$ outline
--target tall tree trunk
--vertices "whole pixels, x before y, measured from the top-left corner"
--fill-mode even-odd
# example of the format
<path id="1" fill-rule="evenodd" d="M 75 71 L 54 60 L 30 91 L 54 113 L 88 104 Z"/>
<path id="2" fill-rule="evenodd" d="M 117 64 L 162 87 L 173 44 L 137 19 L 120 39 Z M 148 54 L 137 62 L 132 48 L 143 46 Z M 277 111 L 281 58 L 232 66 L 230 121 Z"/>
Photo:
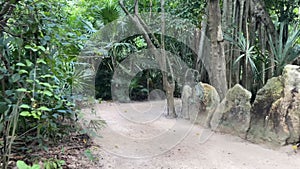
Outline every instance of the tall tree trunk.
<path id="1" fill-rule="evenodd" d="M 162 59 L 161 57 L 162 63 L 160 64 L 164 67 L 162 67 L 163 80 L 163 85 L 165 92 L 166 90 L 167 104 L 167 116 L 170 117 L 175 118 L 176 116 L 174 98 L 175 82 L 174 82 L 172 70 L 170 63 L 168 63 L 168 60 L 166 56 L 165 49 L 165 37 L 164 39 L 165 33 L 165 17 L 164 0 L 160 0 L 161 4 L 161 47 Z M 169 67 L 171 74 L 170 82 L 169 83 L 168 77 L 168 73 L 166 72 L 168 69 L 168 67 Z"/>
<path id="2" fill-rule="evenodd" d="M 221 99 L 223 99 L 224 98 L 227 91 L 226 69 L 226 65 L 224 49 L 224 42 L 221 23 L 221 13 L 219 4 L 219 0 L 209 0 L 208 3 L 208 9 L 209 13 L 208 17 L 209 37 L 211 41 L 211 59 L 210 63 L 208 67 L 210 67 L 209 76 L 211 84 L 215 87 L 219 94 Z"/>

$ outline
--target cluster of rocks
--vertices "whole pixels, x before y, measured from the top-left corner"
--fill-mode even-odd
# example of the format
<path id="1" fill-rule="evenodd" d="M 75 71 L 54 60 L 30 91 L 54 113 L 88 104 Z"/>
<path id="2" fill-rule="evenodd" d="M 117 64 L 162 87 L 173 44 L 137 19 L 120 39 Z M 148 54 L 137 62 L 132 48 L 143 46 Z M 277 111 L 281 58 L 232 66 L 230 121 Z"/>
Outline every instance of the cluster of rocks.
<path id="1" fill-rule="evenodd" d="M 200 83 L 193 87 L 187 85 L 183 87 L 182 100 L 182 110 L 180 116 L 202 126 L 209 128 L 215 131 L 232 134 L 256 143 L 263 143 L 275 146 L 294 143 L 300 140 L 300 66 L 288 65 L 284 68 L 283 75 L 269 79 L 265 86 L 259 90 L 252 105 L 250 103 L 251 93 L 238 84 L 229 89 L 224 99 L 220 102 L 220 98 L 216 90 L 211 85 Z M 202 93 L 196 92 L 201 88 L 204 92 Z"/>

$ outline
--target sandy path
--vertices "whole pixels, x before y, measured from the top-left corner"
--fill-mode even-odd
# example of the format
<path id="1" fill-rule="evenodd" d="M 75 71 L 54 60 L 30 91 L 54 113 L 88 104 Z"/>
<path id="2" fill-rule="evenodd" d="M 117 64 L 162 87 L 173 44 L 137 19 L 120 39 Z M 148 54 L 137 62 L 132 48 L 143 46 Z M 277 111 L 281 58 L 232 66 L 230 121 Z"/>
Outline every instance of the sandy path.
<path id="1" fill-rule="evenodd" d="M 165 112 L 165 102 L 160 101 L 150 102 L 128 104 L 103 103 L 96 106 L 97 116 L 86 115 L 89 118 L 99 118 L 99 116 L 107 122 L 107 127 L 98 133 L 104 138 L 95 138 L 95 142 L 102 148 L 95 151 L 103 169 L 113 169 L 300 169 L 300 154 L 293 153 L 290 146 L 275 150 L 269 149 L 262 146 L 253 144 L 234 136 L 217 133 L 212 133 L 208 130 L 196 125 L 194 127 L 189 121 L 174 119 L 168 119 L 161 115 Z"/>

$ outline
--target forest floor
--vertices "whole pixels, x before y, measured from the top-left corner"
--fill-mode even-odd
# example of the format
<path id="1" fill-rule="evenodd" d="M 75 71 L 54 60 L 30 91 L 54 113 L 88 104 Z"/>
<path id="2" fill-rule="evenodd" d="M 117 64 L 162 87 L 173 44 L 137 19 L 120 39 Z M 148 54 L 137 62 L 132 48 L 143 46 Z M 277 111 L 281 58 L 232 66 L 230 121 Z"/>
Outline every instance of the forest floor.
<path id="1" fill-rule="evenodd" d="M 107 123 L 106 127 L 98 132 L 101 137 L 94 137 L 93 139 L 95 146 L 91 147 L 95 163 L 91 168 L 118 169 L 225 169 L 281 169 L 285 168 L 290 169 L 300 169 L 300 153 L 293 152 L 292 147 L 287 146 L 276 149 L 268 148 L 262 145 L 253 144 L 238 137 L 230 135 L 212 132 L 188 121 L 180 119 L 169 119 L 164 116 L 166 110 L 165 101 L 150 101 L 152 102 L 122 103 L 123 104 L 106 102 L 97 105 L 95 110 L 96 114 L 85 113 L 84 117 L 87 119 L 103 119 Z M 180 101 L 177 99 L 176 104 L 177 112 L 180 108 Z"/>

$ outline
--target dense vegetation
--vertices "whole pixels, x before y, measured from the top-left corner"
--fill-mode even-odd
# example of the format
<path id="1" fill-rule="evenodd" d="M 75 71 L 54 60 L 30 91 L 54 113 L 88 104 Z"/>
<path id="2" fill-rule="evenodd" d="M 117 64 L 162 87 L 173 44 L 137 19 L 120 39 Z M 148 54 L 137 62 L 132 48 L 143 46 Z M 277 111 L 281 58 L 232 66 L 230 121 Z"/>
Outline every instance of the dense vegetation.
<path id="1" fill-rule="evenodd" d="M 77 67 L 81 63 L 78 58 L 88 39 L 108 24 L 117 19 L 124 17 L 126 13 L 117 0 L 73 0 L 69 1 L 59 0 L 0 0 L 0 138 L 1 166 L 6 169 L 11 152 L 29 152 L 33 147 L 43 149 L 53 142 L 57 142 L 74 129 L 74 125 L 80 113 L 77 103 L 87 101 L 83 94 L 84 89 L 91 87 L 86 81 L 92 77 L 90 73 Z M 299 64 L 300 44 L 300 32 L 299 23 L 300 17 L 299 0 L 281 0 L 277 1 L 267 0 L 240 0 L 236 1 L 228 0 L 222 0 L 220 4 L 226 62 L 227 88 L 239 83 L 254 93 L 263 86 L 269 78 L 279 75 L 285 65 L 290 63 Z M 161 0 L 129 0 L 124 4 L 130 14 L 135 12 L 135 2 L 138 2 L 139 12 L 158 13 L 162 11 L 191 22 L 201 31 L 191 32 L 197 41 L 201 41 L 201 32 L 209 38 L 209 29 L 205 29 L 209 20 L 211 12 L 207 6 L 212 4 L 216 0 L 168 0 L 162 7 Z M 101 56 L 102 60 L 95 79 L 96 98 L 111 99 L 111 81 L 115 67 L 131 53 L 136 53 L 149 47 L 144 35 L 137 35 L 120 41 L 107 44 Z M 163 45 L 166 50 L 176 54 L 191 68 L 199 72 L 201 81 L 213 83 L 209 77 L 212 68 L 203 66 L 207 61 L 199 59 L 198 55 L 205 57 L 210 57 L 210 55 L 202 51 L 204 42 L 200 42 L 198 47 L 199 53 L 195 53 L 186 45 L 171 37 L 163 37 L 159 34 L 155 34 L 151 39 L 158 39 L 156 47 Z M 147 100 L 148 93 L 154 89 L 160 89 L 165 90 L 163 83 L 164 74 L 157 70 L 147 70 L 140 72 L 130 83 L 130 95 L 133 100 Z M 176 84 L 175 96 L 179 97 L 181 86 Z M 15 146 L 14 141 L 22 140 L 24 146 Z M 184 29 L 185 24 L 177 24 L 178 29 Z"/>

